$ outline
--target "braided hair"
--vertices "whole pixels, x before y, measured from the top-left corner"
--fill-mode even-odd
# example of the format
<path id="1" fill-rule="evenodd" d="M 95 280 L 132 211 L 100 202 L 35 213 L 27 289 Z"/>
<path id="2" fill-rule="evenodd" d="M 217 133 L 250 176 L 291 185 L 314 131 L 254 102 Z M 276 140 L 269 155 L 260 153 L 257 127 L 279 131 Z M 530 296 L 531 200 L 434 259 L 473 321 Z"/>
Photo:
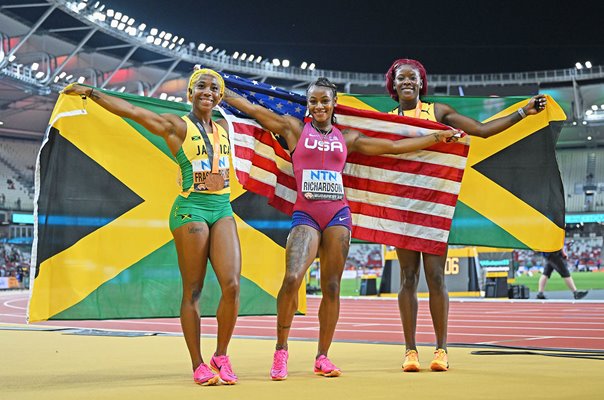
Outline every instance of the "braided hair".
<path id="1" fill-rule="evenodd" d="M 398 94 L 394 88 L 394 80 L 396 71 L 400 66 L 404 65 L 408 65 L 418 70 L 422 81 L 422 85 L 420 89 L 420 95 L 426 95 L 428 87 L 427 75 L 426 71 L 424 67 L 419 61 L 411 59 L 399 59 L 394 61 L 389 69 L 386 74 L 386 87 L 390 95 L 394 100 L 398 102 L 399 100 Z"/>
<path id="2" fill-rule="evenodd" d="M 319 77 L 316 81 L 312 82 L 307 88 L 306 93 L 307 99 L 311 89 L 314 87 L 324 87 L 329 89 L 332 93 L 334 100 L 337 96 L 337 86 L 326 78 L 324 77 Z M 337 121 L 334 113 L 332 113 L 331 121 L 334 125 Z"/>

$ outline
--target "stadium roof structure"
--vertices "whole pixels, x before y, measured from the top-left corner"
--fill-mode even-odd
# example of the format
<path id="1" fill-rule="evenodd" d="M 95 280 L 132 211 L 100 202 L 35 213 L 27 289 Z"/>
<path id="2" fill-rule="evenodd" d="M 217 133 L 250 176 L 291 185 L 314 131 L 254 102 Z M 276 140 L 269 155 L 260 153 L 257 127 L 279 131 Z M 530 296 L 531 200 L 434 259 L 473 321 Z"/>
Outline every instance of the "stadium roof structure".
<path id="1" fill-rule="evenodd" d="M 324 76 L 337 83 L 348 93 L 385 93 L 383 74 L 314 69 L 314 64 L 300 67 L 285 65 L 281 62 L 245 54 L 227 54 L 225 50 L 215 49 L 211 44 L 197 43 L 136 21 L 135 18 L 107 8 L 100 1 L 34 0 L 0 5 L 0 128 L 0 135 L 39 139 L 44 132 L 58 92 L 68 83 L 77 81 L 97 87 L 183 102 L 188 76 L 196 64 L 255 79 L 292 90 L 301 90 L 318 77 Z M 568 114 L 568 120 L 558 143 L 559 147 L 604 146 L 604 67 L 599 65 L 579 68 L 531 72 L 455 75 L 428 75 L 433 94 L 454 95 L 499 95 L 547 93 L 553 96 Z"/>

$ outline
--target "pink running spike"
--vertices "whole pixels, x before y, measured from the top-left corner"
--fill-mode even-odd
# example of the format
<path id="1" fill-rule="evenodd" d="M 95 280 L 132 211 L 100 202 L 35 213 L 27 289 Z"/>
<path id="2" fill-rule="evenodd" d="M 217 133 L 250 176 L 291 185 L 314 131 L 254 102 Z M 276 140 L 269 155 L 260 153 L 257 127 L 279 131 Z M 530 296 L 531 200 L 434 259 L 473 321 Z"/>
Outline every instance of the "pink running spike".
<path id="1" fill-rule="evenodd" d="M 287 365 L 288 357 L 288 351 L 283 349 L 275 351 L 274 355 L 273 364 L 270 372 L 270 376 L 272 380 L 278 381 L 287 379 L 288 375 Z"/>
<path id="2" fill-rule="evenodd" d="M 315 374 L 321 375 L 327 377 L 337 377 L 342 374 L 341 370 L 332 363 L 325 355 L 320 355 L 316 360 L 314 366 L 314 370 Z"/>
<path id="3" fill-rule="evenodd" d="M 228 356 L 225 355 L 219 356 L 214 355 L 211 360 L 210 366 L 218 375 L 222 384 L 231 385 L 237 383 L 238 378 L 232 370 L 231 364 Z"/>

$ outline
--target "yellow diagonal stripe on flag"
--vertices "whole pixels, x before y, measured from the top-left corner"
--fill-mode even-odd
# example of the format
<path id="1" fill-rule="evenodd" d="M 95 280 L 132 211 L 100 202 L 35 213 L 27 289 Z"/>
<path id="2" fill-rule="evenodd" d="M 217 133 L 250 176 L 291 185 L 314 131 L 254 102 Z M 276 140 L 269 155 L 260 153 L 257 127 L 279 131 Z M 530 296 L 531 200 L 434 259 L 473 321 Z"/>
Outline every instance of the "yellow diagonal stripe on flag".
<path id="1" fill-rule="evenodd" d="M 357 109 L 375 111 L 380 111 L 373 107 L 353 96 L 341 93 L 338 93 L 338 104 L 355 108 Z"/>
<path id="2" fill-rule="evenodd" d="M 55 125 L 63 136 L 127 186 L 145 201 L 141 204 L 83 238 L 67 249 L 46 260 L 41 264 L 30 306 L 30 321 L 45 320 L 78 303 L 101 285 L 172 239 L 168 226 L 167 217 L 178 188 L 176 184 L 177 170 L 176 164 L 123 120 L 105 111 L 93 102 L 88 101 L 87 110 L 89 114 L 97 114 L 106 121 L 110 120 L 113 128 L 109 133 L 90 121 L 89 116 L 78 116 L 59 119 Z M 55 109 L 68 110 L 82 108 L 81 100 L 76 97 L 61 96 Z M 151 186 L 148 179 L 141 178 L 153 176 Z M 94 186 L 94 177 L 90 177 L 90 184 Z M 92 266 L 90 259 L 96 260 Z"/>
<path id="3" fill-rule="evenodd" d="M 547 249 L 554 251 L 559 249 L 564 237 L 564 230 L 556 225 L 545 216 L 510 192 L 471 167 L 518 141 L 547 126 L 549 120 L 558 121 L 567 119 L 563 111 L 555 102 L 549 101 L 545 111 L 525 119 L 500 134 L 487 139 L 472 137 L 468 161 L 464 175 L 459 196 L 459 200 L 508 232 L 529 247 Z M 488 119 L 487 121 L 507 115 L 515 111 L 520 107 L 526 105 L 527 101 L 523 101 L 513 105 Z M 537 232 L 548 232 L 542 235 L 534 234 Z"/>

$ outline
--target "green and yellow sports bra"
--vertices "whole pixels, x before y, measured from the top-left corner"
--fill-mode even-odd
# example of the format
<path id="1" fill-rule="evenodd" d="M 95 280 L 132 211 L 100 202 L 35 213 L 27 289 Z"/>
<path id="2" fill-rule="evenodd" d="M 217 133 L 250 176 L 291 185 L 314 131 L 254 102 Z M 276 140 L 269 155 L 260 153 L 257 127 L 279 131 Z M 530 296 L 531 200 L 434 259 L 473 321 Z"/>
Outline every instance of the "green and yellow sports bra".
<path id="1" fill-rule="evenodd" d="M 403 115 L 409 117 L 413 117 L 421 119 L 433 121 L 437 121 L 435 116 L 434 103 L 431 103 L 418 101 L 418 105 L 416 109 L 406 110 L 403 111 Z M 390 112 L 390 114 L 398 114 L 399 109 L 398 107 Z"/>
<path id="2" fill-rule="evenodd" d="M 218 129 L 220 141 L 219 140 L 220 155 L 218 169 L 224 180 L 224 188 L 216 191 L 209 191 L 205 184 L 205 178 L 212 170 L 212 161 L 209 157 L 206 145 L 206 141 L 211 147 L 213 142 L 213 135 L 210 134 L 208 139 L 204 140 L 203 134 L 188 116 L 181 117 L 187 124 L 186 136 L 176 156 L 181 171 L 182 187 L 181 196 L 188 197 L 191 192 L 210 194 L 225 194 L 230 193 L 229 177 L 230 161 L 229 163 L 230 149 L 228 135 L 223 127 L 213 122 L 213 129 Z"/>

